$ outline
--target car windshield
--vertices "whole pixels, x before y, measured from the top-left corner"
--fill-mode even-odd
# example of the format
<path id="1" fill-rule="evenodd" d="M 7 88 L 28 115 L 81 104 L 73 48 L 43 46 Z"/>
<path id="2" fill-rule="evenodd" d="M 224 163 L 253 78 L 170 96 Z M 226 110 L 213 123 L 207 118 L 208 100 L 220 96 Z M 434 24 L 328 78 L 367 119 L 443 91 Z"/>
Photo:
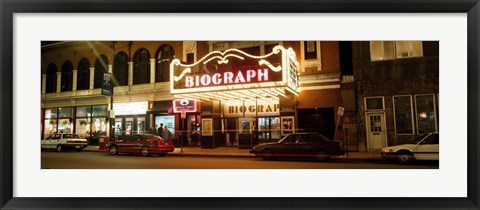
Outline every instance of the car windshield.
<path id="1" fill-rule="evenodd" d="M 424 134 L 420 136 L 419 136 L 412 141 L 412 143 L 416 144 L 420 142 L 422 140 L 427 136 L 430 134 Z"/>

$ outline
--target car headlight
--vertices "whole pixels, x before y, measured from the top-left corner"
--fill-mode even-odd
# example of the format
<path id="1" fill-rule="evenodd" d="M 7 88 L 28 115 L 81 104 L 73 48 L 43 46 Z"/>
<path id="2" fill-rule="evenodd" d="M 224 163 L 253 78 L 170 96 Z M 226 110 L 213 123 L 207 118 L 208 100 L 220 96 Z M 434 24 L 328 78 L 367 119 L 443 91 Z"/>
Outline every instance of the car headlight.
<path id="1" fill-rule="evenodd" d="M 390 148 L 385 148 L 381 150 L 383 151 L 381 152 L 386 153 L 390 153 L 394 151 Z"/>

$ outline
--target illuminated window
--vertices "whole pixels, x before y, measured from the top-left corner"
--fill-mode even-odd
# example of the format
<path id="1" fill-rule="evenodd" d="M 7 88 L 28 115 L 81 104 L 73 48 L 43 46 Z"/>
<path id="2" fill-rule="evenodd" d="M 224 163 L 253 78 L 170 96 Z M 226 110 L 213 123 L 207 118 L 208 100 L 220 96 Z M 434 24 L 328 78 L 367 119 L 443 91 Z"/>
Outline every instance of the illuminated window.
<path id="1" fill-rule="evenodd" d="M 61 92 L 70 91 L 72 91 L 73 75 L 73 65 L 70 61 L 66 61 L 62 66 L 61 86 Z"/>
<path id="2" fill-rule="evenodd" d="M 77 79 L 77 90 L 85 90 L 89 89 L 90 81 L 90 64 L 88 59 L 84 58 L 79 62 L 78 68 Z"/>
<path id="3" fill-rule="evenodd" d="M 57 78 L 57 68 L 55 64 L 51 63 L 52 64 L 49 64 L 47 68 L 46 83 L 46 93 L 52 93 L 56 92 Z"/>
<path id="4" fill-rule="evenodd" d="M 128 85 L 128 56 L 125 52 L 121 52 L 116 55 L 113 66 L 113 85 L 116 86 L 124 86 Z"/>
<path id="5" fill-rule="evenodd" d="M 370 41 L 370 51 L 371 61 L 378 61 L 396 59 L 403 58 L 420 57 L 424 56 L 423 55 L 422 41 Z"/>
<path id="6" fill-rule="evenodd" d="M 414 134 L 413 127 L 413 114 L 412 97 L 410 96 L 393 96 L 394 107 L 395 129 L 396 134 Z"/>
<path id="7" fill-rule="evenodd" d="M 417 127 L 417 133 L 420 134 L 437 131 L 436 116 L 435 103 L 434 94 L 429 94 L 427 95 L 416 95 L 415 98 L 416 111 Z"/>
<path id="8" fill-rule="evenodd" d="M 101 88 L 102 86 L 104 73 L 108 73 L 108 58 L 104 55 L 100 55 L 96 60 L 95 65 L 94 84 L 94 88 Z"/>
<path id="9" fill-rule="evenodd" d="M 366 97 L 365 100 L 365 110 L 369 111 L 370 110 L 384 110 L 384 98 L 382 97 Z"/>
<path id="10" fill-rule="evenodd" d="M 147 49 L 143 48 L 136 51 L 134 58 L 133 81 L 133 85 L 150 83 L 150 54 Z"/>

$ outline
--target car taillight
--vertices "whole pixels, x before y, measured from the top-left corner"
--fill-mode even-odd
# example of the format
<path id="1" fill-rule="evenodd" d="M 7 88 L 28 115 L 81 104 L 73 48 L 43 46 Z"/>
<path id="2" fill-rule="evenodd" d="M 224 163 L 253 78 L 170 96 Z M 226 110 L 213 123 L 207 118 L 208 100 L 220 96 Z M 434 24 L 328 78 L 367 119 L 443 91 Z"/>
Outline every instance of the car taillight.
<path id="1" fill-rule="evenodd" d="M 67 143 L 76 143 L 76 141 L 72 140 L 67 140 Z"/>

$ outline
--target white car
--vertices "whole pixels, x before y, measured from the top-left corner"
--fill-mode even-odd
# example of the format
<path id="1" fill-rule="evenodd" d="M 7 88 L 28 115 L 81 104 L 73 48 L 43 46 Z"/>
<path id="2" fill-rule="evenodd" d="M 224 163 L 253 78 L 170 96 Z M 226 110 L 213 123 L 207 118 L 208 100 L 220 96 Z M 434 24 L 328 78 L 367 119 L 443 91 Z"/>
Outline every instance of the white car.
<path id="1" fill-rule="evenodd" d="M 429 133 L 424 135 L 420 136 L 411 144 L 405 144 L 383 148 L 381 151 L 381 156 L 385 159 L 397 159 L 401 163 L 405 164 L 409 163 L 414 160 L 439 160 L 439 133 Z"/>
<path id="2" fill-rule="evenodd" d="M 78 137 L 80 136 L 76 134 L 53 134 L 51 135 L 45 139 L 41 140 L 41 148 L 42 150 L 47 149 L 54 149 L 59 152 L 63 151 L 65 149 L 74 149 L 78 152 L 82 151 L 88 144 L 86 139 Z"/>

